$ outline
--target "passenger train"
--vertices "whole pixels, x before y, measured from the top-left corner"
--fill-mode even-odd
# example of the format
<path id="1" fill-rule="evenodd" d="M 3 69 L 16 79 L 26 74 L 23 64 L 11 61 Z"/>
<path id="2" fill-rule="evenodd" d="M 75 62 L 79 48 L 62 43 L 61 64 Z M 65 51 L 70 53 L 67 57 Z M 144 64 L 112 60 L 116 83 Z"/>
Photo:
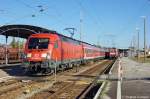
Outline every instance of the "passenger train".
<path id="1" fill-rule="evenodd" d="M 96 60 L 103 59 L 107 56 L 109 55 L 104 48 L 99 47 L 85 42 L 74 39 L 70 37 L 65 36 L 56 32 L 51 32 L 49 33 L 44 33 L 32 34 L 28 39 L 25 45 L 25 51 L 24 49 L 25 56 L 23 60 L 24 66 L 27 67 L 28 71 L 31 71 L 35 73 L 49 73 L 54 72 L 55 69 L 59 70 L 63 70 L 66 68 L 71 68 L 74 66 L 75 66 L 79 65 L 83 63 L 87 63 L 89 61 L 94 61 Z M 115 55 L 117 56 L 113 55 L 110 57 L 117 57 L 118 54 Z M 116 50 L 117 52 L 117 49 Z"/>

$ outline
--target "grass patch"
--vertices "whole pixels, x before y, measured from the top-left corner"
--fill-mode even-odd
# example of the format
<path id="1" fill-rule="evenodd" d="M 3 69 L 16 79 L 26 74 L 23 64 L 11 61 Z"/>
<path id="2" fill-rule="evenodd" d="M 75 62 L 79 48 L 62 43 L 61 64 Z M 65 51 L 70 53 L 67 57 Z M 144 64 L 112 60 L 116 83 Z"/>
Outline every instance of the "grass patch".
<path id="1" fill-rule="evenodd" d="M 145 59 L 147 60 L 144 61 L 144 57 L 140 57 L 139 59 L 136 57 L 132 57 L 131 59 L 138 62 L 143 63 L 150 63 L 150 58 L 149 57 Z"/>

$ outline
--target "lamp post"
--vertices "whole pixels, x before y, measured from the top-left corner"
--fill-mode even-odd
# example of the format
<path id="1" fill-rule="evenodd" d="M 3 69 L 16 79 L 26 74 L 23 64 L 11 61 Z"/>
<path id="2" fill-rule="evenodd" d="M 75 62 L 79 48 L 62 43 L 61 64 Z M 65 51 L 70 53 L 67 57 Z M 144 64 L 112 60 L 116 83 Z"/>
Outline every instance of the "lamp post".
<path id="1" fill-rule="evenodd" d="M 137 47 L 137 58 L 139 62 L 139 28 L 136 28 L 137 34 L 138 35 L 137 38 L 137 44 L 138 42 Z"/>
<path id="2" fill-rule="evenodd" d="M 83 24 L 83 14 L 81 9 L 80 14 L 80 39 L 82 52 L 83 53 L 84 48 L 83 50 L 82 37 L 83 32 L 82 34 Z M 83 54 L 80 58 L 82 64 L 82 61 L 84 56 Z M 76 72 L 80 71 L 78 69 L 78 67 L 79 65 L 77 65 L 76 68 Z"/>
<path id="3" fill-rule="evenodd" d="M 146 60 L 146 16 L 142 16 L 142 17 L 144 21 L 144 25 L 143 23 L 144 27 L 144 63 Z"/>

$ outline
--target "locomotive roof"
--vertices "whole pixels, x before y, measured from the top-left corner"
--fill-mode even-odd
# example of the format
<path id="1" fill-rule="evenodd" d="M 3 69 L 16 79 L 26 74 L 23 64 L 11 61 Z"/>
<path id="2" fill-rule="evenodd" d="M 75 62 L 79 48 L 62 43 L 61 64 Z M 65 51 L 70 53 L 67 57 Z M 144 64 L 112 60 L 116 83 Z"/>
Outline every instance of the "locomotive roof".
<path id="1" fill-rule="evenodd" d="M 52 32 L 50 33 L 56 34 L 60 36 L 68 38 L 82 43 L 90 45 L 95 47 L 99 47 L 97 46 L 92 44 L 82 41 L 69 37 L 61 34 L 55 31 L 56 32 Z"/>

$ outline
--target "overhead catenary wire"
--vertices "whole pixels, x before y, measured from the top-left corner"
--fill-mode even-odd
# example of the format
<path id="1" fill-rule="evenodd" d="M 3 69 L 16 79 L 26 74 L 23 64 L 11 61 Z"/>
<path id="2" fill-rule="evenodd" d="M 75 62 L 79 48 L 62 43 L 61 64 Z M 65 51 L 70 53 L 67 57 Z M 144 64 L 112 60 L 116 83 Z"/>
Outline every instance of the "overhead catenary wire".
<path id="1" fill-rule="evenodd" d="M 81 10 L 85 12 L 84 13 L 88 14 L 88 18 L 89 16 L 92 21 L 93 19 L 93 24 L 94 22 L 97 26 L 101 27 L 98 20 L 96 20 L 95 16 L 94 16 L 88 12 L 81 2 L 82 1 L 76 0 L 77 5 L 81 8 L 79 9 L 83 9 Z"/>
<path id="2" fill-rule="evenodd" d="M 86 14 L 88 15 L 85 17 L 89 17 L 92 22 L 93 23 L 94 23 L 97 29 L 96 31 L 99 33 L 100 31 L 101 30 L 101 32 L 105 32 L 103 31 L 105 30 L 102 31 L 103 28 L 103 24 L 104 24 L 100 18 L 99 17 L 99 21 L 98 18 L 95 17 L 98 15 L 95 15 L 95 16 L 88 11 L 87 10 L 84 6 L 80 0 L 77 0 L 75 1 L 76 3 L 79 7 L 83 14 L 84 12 L 84 16 Z M 81 34 L 84 35 L 84 32 Z M 84 22 L 85 22 L 85 21 L 84 20 Z M 100 29 L 100 28 L 101 28 L 101 29 Z"/>
<path id="3" fill-rule="evenodd" d="M 27 7 L 28 8 L 32 9 L 34 11 L 38 11 L 38 12 L 47 16 L 49 17 L 53 16 L 49 13 L 47 13 L 48 8 L 44 9 L 42 8 L 45 6 L 41 5 L 38 5 L 34 7 L 35 6 L 32 6 L 21 0 L 15 0 L 17 1 L 21 4 Z M 63 19 L 60 19 L 60 16 L 61 16 L 63 16 L 59 13 L 58 13 L 59 12 L 55 10 L 57 9 L 55 9 L 52 7 L 51 6 L 52 11 L 53 9 L 56 14 L 57 12 L 56 16 L 57 14 L 59 17 L 56 18 L 55 16 L 55 20 L 60 21 L 58 22 L 64 25 L 65 23 L 65 25 L 68 24 L 61 20 Z M 37 9 L 37 8 L 41 8 L 43 9 L 41 12 L 41 9 Z M 49 5 L 49 7 L 50 7 L 50 6 Z"/>

